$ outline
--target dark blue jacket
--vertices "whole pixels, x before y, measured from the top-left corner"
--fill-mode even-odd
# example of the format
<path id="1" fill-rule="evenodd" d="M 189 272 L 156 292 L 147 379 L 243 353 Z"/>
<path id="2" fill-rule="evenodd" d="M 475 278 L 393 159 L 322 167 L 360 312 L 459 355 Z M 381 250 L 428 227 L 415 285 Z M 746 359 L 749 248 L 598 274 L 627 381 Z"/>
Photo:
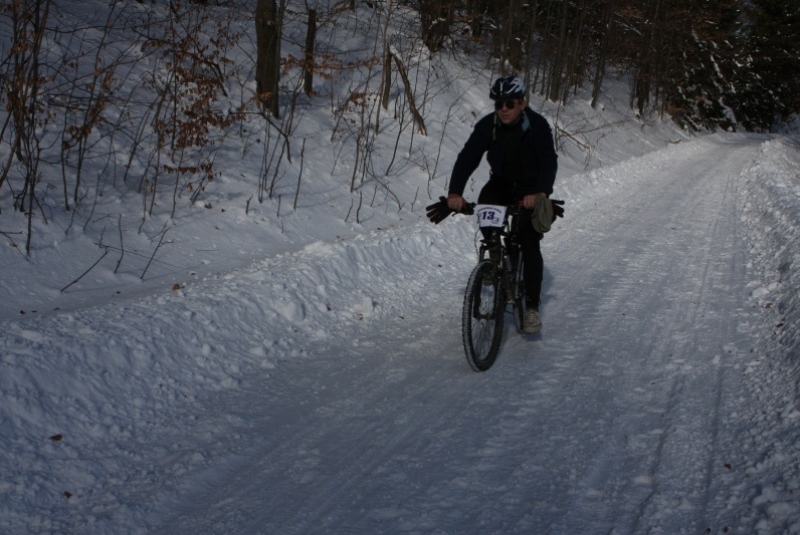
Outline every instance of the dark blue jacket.
<path id="1" fill-rule="evenodd" d="M 557 169 L 557 160 L 551 128 L 546 119 L 529 108 L 525 108 L 522 120 L 523 135 L 522 140 L 522 155 L 523 177 L 516 185 L 516 195 L 521 198 L 525 195 L 542 192 L 552 195 Z M 494 112 L 479 120 L 464 147 L 459 154 L 454 166 L 449 187 L 449 193 L 462 194 L 470 177 L 480 164 L 483 154 L 487 152 L 487 160 L 491 168 L 492 177 L 503 177 L 503 157 L 502 136 L 496 131 L 503 127 Z"/>

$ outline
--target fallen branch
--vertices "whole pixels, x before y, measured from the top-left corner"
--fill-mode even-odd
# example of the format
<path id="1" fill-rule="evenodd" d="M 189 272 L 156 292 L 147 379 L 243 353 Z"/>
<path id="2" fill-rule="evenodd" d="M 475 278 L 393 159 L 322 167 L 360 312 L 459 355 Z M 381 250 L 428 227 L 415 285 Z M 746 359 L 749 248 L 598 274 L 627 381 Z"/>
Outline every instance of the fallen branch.
<path id="1" fill-rule="evenodd" d="M 162 244 L 165 237 L 169 229 L 167 227 L 162 233 L 158 243 L 144 270 L 140 279 L 143 280 L 149 267 L 153 261 L 154 258 Z"/>
<path id="2" fill-rule="evenodd" d="M 86 275 L 95 267 L 96 267 L 109 252 L 109 248 L 106 248 L 104 252 L 100 258 L 90 267 L 81 275 L 59 291 L 63 293 L 70 287 L 76 283 L 80 280 Z"/>
<path id="3" fill-rule="evenodd" d="M 121 226 L 122 219 L 122 215 L 120 213 L 118 221 L 118 225 L 120 242 L 120 253 L 121 251 L 120 257 L 117 263 L 115 268 L 114 273 L 117 274 L 123 260 L 125 252 L 123 238 L 123 234 Z"/>
<path id="4" fill-rule="evenodd" d="M 126 249 L 124 250 L 118 247 L 97 243 L 98 246 L 104 248 L 117 251 L 122 251 L 128 254 L 138 256 L 144 258 L 152 258 L 144 254 L 134 252 Z M 178 269 L 186 269 L 182 266 L 175 265 L 164 261 L 160 260 L 152 260 L 156 263 Z M 198 251 L 204 251 L 206 250 L 196 249 Z"/>
<path id="5" fill-rule="evenodd" d="M 10 243 L 10 246 L 17 250 L 18 253 L 27 261 L 29 261 L 28 257 L 20 250 L 18 245 L 13 239 L 10 235 L 23 235 L 23 232 L 6 232 L 0 231 L 0 233 L 8 239 Z"/>
<path id="6" fill-rule="evenodd" d="M 351 204 L 349 209 L 347 213 L 345 218 L 344 223 L 347 223 L 348 218 L 349 220 L 349 215 L 351 214 L 353 206 L 354 206 L 354 199 L 351 198 Z"/>
<path id="7" fill-rule="evenodd" d="M 301 180 L 303 172 L 304 160 L 304 154 L 306 139 L 304 138 L 303 140 L 300 157 L 301 157 L 300 168 L 297 181 L 297 186 L 296 191 L 293 208 L 296 212 L 300 190 Z"/>
<path id="8" fill-rule="evenodd" d="M 411 112 L 417 124 L 419 133 L 427 137 L 427 132 L 424 121 L 415 104 L 413 94 L 406 70 L 395 49 L 392 46 L 391 52 L 403 81 L 410 109 Z"/>

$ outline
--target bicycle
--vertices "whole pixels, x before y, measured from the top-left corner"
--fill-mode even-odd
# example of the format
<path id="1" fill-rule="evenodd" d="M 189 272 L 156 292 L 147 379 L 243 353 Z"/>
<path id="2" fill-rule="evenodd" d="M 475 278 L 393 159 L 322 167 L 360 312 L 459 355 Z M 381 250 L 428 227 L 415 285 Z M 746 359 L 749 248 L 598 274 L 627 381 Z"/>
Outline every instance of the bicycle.
<path id="1" fill-rule="evenodd" d="M 486 371 L 493 365 L 498 355 L 502 339 L 506 308 L 511 305 L 518 333 L 523 333 L 525 313 L 525 297 L 522 250 L 519 231 L 519 216 L 521 210 L 519 206 L 476 205 L 471 204 L 462 213 L 468 214 L 473 212 L 477 215 L 479 227 L 491 229 L 482 240 L 478 253 L 478 263 L 472 271 L 467 283 L 462 312 L 462 338 L 468 363 L 477 372 Z"/>

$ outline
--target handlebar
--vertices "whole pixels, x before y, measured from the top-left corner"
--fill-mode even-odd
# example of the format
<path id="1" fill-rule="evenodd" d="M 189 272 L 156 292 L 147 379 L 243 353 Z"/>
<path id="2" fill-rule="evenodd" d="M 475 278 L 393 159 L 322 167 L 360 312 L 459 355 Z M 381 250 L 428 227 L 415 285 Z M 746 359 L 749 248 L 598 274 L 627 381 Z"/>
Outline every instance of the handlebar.
<path id="1" fill-rule="evenodd" d="M 476 203 L 466 203 L 461 210 L 457 212 L 449 207 L 446 199 L 443 196 L 439 198 L 439 202 L 430 205 L 426 207 L 428 219 L 436 225 L 448 217 L 456 213 L 464 215 L 473 215 L 475 212 Z M 507 214 L 518 214 L 521 207 L 521 203 L 516 206 L 508 206 Z"/>
<path id="2" fill-rule="evenodd" d="M 464 207 L 463 207 L 461 211 L 455 212 L 462 215 L 473 215 L 474 213 L 474 209 L 476 205 L 476 203 L 466 203 Z"/>
<path id="3" fill-rule="evenodd" d="M 463 215 L 474 215 L 474 210 L 478 203 L 467 202 L 461 211 L 455 212 L 455 213 Z M 507 214 L 515 214 L 523 209 L 523 204 L 521 201 L 515 205 L 501 205 L 507 207 Z"/>

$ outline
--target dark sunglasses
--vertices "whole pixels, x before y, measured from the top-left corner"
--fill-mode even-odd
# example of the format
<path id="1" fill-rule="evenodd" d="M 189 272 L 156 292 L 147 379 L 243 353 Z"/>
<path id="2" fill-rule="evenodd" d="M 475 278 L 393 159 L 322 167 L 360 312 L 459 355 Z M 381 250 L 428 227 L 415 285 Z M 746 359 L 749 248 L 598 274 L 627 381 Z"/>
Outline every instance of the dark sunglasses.
<path id="1" fill-rule="evenodd" d="M 518 101 L 515 99 L 508 99 L 504 100 L 499 100 L 495 101 L 495 109 L 499 111 L 504 108 L 509 109 L 507 110 L 512 110 L 518 105 Z"/>

